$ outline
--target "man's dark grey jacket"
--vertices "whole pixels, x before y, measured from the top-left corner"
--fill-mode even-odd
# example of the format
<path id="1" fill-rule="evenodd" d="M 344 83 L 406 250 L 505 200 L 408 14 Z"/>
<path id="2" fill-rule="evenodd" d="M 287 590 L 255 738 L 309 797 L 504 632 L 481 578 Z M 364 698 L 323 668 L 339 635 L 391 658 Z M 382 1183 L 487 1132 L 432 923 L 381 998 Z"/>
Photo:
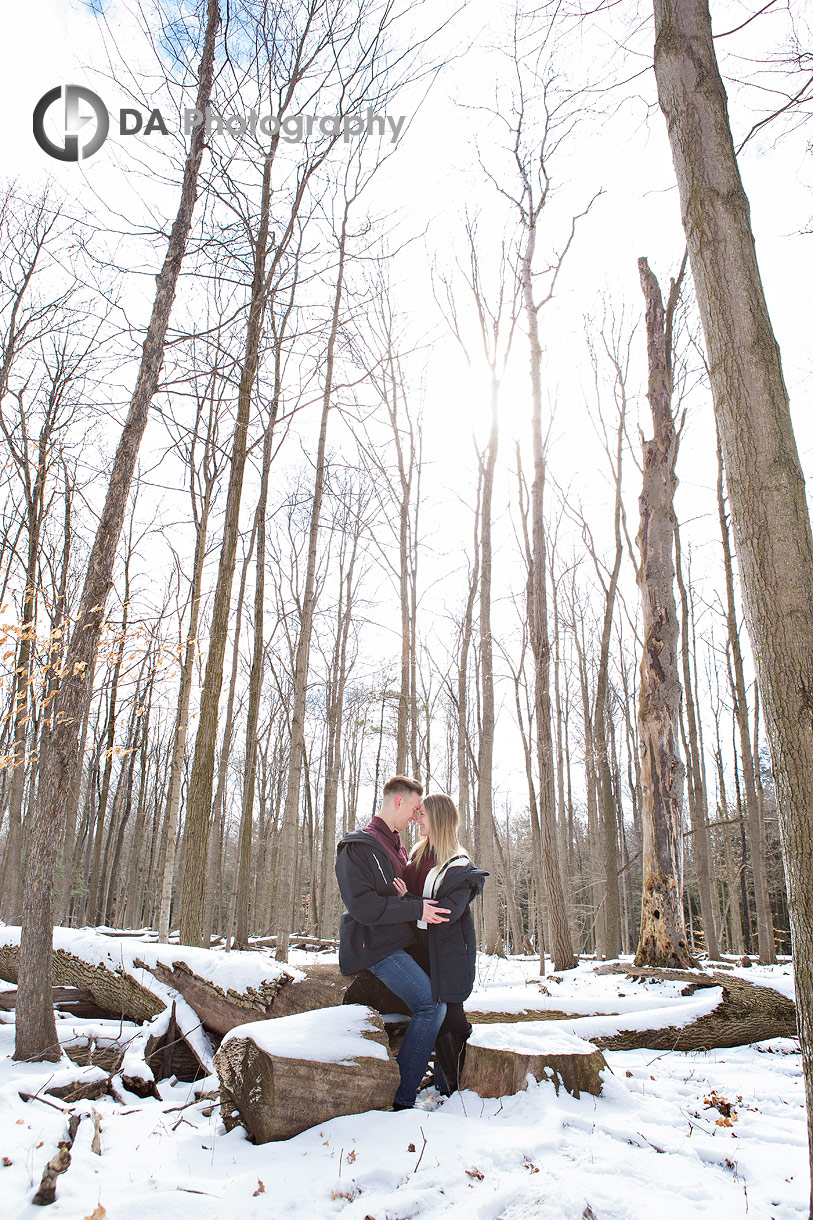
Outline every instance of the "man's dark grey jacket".
<path id="1" fill-rule="evenodd" d="M 383 846 L 363 830 L 354 830 L 343 838 L 337 846 L 336 874 L 340 892 L 346 908 L 340 924 L 339 968 L 342 974 L 349 975 L 368 968 L 395 951 L 411 946 L 416 939 L 412 925 L 422 916 L 423 899 L 410 896 L 399 898 L 394 889 L 395 870 L 391 859 Z"/>

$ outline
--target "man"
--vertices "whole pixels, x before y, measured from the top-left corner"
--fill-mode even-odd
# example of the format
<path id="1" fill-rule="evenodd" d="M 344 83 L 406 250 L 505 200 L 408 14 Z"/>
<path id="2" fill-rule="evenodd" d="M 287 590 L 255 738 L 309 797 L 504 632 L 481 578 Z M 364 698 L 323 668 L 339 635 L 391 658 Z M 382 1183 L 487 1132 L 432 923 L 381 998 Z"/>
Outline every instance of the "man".
<path id="1" fill-rule="evenodd" d="M 433 924 L 448 922 L 449 909 L 439 907 L 436 901 L 409 896 L 398 897 L 394 883 L 396 878 L 402 879 L 408 859 L 399 835 L 422 808 L 422 784 L 406 776 L 394 776 L 384 786 L 380 812 L 365 829 L 352 831 L 337 846 L 336 875 L 346 910 L 340 925 L 339 968 L 346 975 L 369 970 L 406 1003 L 412 1014 L 397 1058 L 401 1079 L 394 1101 L 394 1110 L 412 1108 L 446 1010 L 445 1003 L 433 1000 L 430 978 L 405 950 L 416 940 L 411 924 L 420 919 Z"/>

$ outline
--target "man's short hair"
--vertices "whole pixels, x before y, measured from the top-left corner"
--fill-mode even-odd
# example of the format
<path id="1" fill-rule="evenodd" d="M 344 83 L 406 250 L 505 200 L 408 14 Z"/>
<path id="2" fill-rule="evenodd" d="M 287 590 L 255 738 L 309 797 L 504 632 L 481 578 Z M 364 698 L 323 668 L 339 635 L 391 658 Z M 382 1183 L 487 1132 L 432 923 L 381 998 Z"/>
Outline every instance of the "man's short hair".
<path id="1" fill-rule="evenodd" d="M 423 787 L 420 782 L 412 778 L 400 775 L 396 775 L 387 780 L 383 788 L 383 797 L 399 795 L 405 796 L 411 794 L 415 794 L 420 797 L 423 793 Z"/>

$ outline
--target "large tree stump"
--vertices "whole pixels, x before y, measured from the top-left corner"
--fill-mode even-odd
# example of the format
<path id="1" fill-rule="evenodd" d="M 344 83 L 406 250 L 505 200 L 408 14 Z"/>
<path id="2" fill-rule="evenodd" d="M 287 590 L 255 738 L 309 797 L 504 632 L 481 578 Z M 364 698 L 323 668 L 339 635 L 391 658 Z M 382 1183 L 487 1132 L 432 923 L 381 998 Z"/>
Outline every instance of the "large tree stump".
<path id="1" fill-rule="evenodd" d="M 399 1069 L 390 1055 L 381 1016 L 368 1007 L 346 1005 L 244 1025 L 229 1032 L 214 1059 L 220 1080 L 222 1117 L 227 1130 L 242 1122 L 255 1143 L 283 1140 L 334 1117 L 390 1107 L 399 1082 Z"/>
<path id="2" fill-rule="evenodd" d="M 504 1025 L 486 1024 L 474 1027 L 467 1046 L 465 1063 L 460 1083 L 461 1090 L 470 1089 L 482 1097 L 495 1098 L 514 1094 L 527 1088 L 527 1080 L 529 1073 L 536 1081 L 551 1080 L 557 1093 L 562 1086 L 577 1099 L 583 1091 L 598 1097 L 602 1090 L 601 1070 L 608 1066 L 601 1052 L 585 1040 L 550 1028 L 546 1022 L 529 1023 Z"/>

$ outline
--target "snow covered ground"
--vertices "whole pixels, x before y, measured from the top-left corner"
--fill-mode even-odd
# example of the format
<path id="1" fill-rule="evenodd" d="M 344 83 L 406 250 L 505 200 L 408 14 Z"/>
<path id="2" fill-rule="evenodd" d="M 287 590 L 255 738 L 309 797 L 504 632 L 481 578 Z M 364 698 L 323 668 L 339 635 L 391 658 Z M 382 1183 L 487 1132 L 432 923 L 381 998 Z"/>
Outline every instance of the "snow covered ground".
<path id="1" fill-rule="evenodd" d="M 55 1076 L 98 1075 L 101 1070 L 64 1064 L 21 1065 L 12 1060 L 14 1025 L 0 1023 L 0 1198 L 3 1220 L 49 1215 L 67 1220 L 150 1220 L 167 1217 L 226 1220 L 340 1217 L 347 1220 L 624 1220 L 708 1217 L 790 1220 L 806 1219 L 809 1184 L 803 1087 L 798 1045 L 789 1039 L 706 1053 L 608 1052 L 602 1097 L 576 1099 L 548 1083 L 531 1083 L 526 1092 L 491 1102 L 466 1092 L 445 1100 L 427 1091 L 414 1111 L 373 1113 L 333 1120 L 283 1143 L 252 1146 L 240 1128 L 226 1134 L 212 1100 L 195 1101 L 195 1091 L 216 1086 L 216 1081 L 159 1085 L 161 1099 L 141 1100 L 122 1091 L 124 1106 L 110 1099 L 75 1103 L 73 1111 L 84 1114 L 73 1148 L 71 1168 L 57 1180 L 57 1200 L 46 1212 L 30 1204 L 44 1167 L 66 1133 L 65 1115 L 42 1100 L 23 1102 L 18 1093 L 39 1094 Z M 558 1023 L 563 1033 L 586 1037 L 587 1013 L 623 1013 L 626 1029 L 679 994 L 679 985 L 635 983 L 621 975 L 596 975 L 589 960 L 570 972 L 540 980 L 536 961 L 482 959 L 471 1007 L 507 1013 L 551 1009 L 574 1016 Z M 59 1024 L 63 1039 L 127 1035 L 118 1023 L 70 1020 Z M 741 972 L 792 996 L 792 974 L 787 964 Z M 209 966 L 236 987 L 243 981 L 237 954 Z M 247 953 L 245 982 L 256 980 L 260 963 L 271 959 Z M 92 1151 L 93 1109 L 101 1118 L 101 1154 Z M 291 956 L 298 967 L 331 958 L 300 952 Z M 706 989 L 690 998 L 698 1012 L 715 993 Z"/>

